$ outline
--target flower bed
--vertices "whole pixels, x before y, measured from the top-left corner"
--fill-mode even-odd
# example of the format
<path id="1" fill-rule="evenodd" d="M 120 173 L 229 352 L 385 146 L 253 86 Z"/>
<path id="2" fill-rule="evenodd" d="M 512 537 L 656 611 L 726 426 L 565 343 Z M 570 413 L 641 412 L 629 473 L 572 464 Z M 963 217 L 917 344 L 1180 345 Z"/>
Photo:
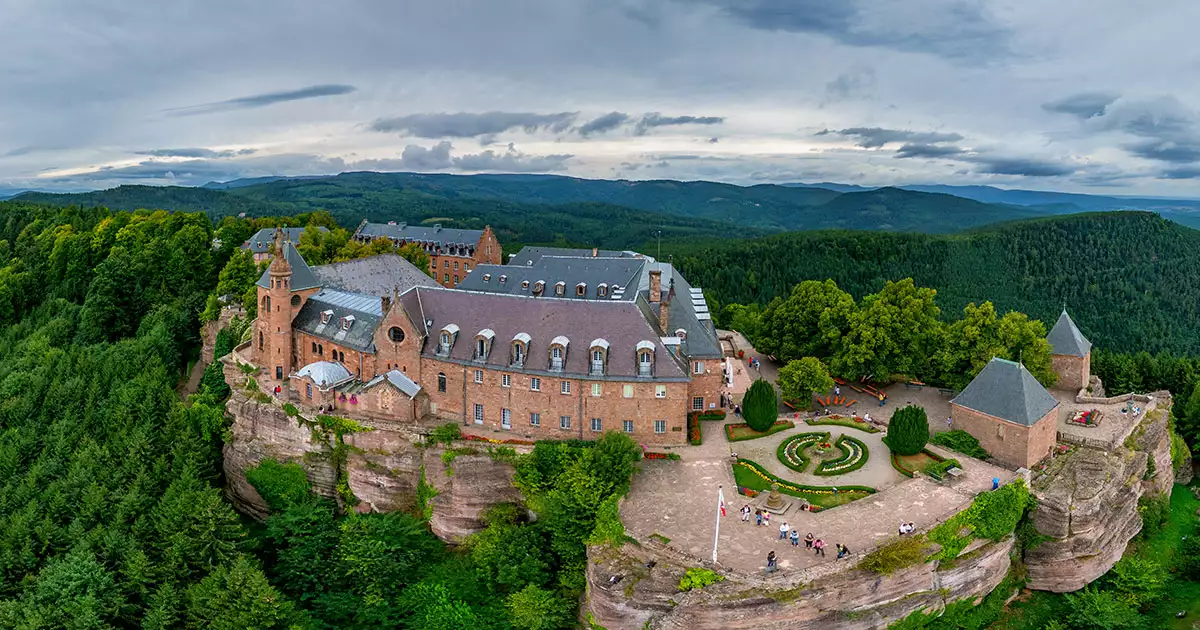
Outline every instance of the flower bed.
<path id="1" fill-rule="evenodd" d="M 821 418 L 815 418 L 807 419 L 806 423 L 811 426 L 833 425 L 851 428 L 863 431 L 869 433 L 878 433 L 882 431 L 871 424 L 864 421 L 860 417 L 848 418 L 838 415 L 833 415 Z"/>
<path id="2" fill-rule="evenodd" d="M 536 443 L 532 441 L 517 439 L 494 439 L 481 436 L 467 434 L 461 436 L 464 440 L 485 442 L 493 444 L 505 444 L 528 445 L 532 446 Z"/>
<path id="3" fill-rule="evenodd" d="M 664 453 L 645 451 L 643 454 L 644 459 L 651 460 L 677 460 L 681 459 L 680 455 L 676 453 Z"/>
<path id="4" fill-rule="evenodd" d="M 834 443 L 842 452 L 842 457 L 835 460 L 822 462 L 814 474 L 821 476 L 831 476 L 849 473 L 861 468 L 869 460 L 869 450 L 865 444 L 859 440 L 849 436 L 843 435 Z"/>
<path id="5" fill-rule="evenodd" d="M 876 492 L 874 488 L 863 486 L 838 486 L 818 487 L 791 483 L 768 472 L 755 462 L 740 458 L 732 465 L 737 486 L 758 492 L 769 491 L 772 484 L 777 484 L 780 492 L 806 500 L 810 504 L 819 508 L 830 508 L 845 504 L 870 495 Z"/>
<path id="6" fill-rule="evenodd" d="M 702 444 L 702 433 L 700 427 L 699 413 L 690 413 L 687 417 L 687 427 L 689 443 L 694 446 L 698 446 Z"/>
<path id="7" fill-rule="evenodd" d="M 1083 411 L 1077 411 L 1071 417 L 1067 419 L 1066 423 L 1071 425 L 1089 427 L 1097 427 L 1101 424 L 1102 415 L 1097 409 Z"/>
<path id="8" fill-rule="evenodd" d="M 745 423 L 730 424 L 725 426 L 728 440 L 732 442 L 742 441 L 764 437 L 785 430 L 795 427 L 795 423 L 789 420 L 776 421 L 769 430 L 761 433 L 753 430 Z"/>
<path id="9" fill-rule="evenodd" d="M 809 461 L 803 454 L 803 450 L 821 441 L 828 440 L 830 433 L 802 433 L 790 437 L 783 441 L 777 449 L 777 458 L 790 469 L 796 472 L 803 473 L 808 465 Z"/>
<path id="10" fill-rule="evenodd" d="M 916 455 L 908 456 L 898 456 L 893 452 L 891 455 L 891 461 L 892 465 L 897 471 L 906 476 L 911 478 L 915 476 L 916 472 L 924 469 L 931 464 L 944 461 L 944 458 L 926 449 Z"/>

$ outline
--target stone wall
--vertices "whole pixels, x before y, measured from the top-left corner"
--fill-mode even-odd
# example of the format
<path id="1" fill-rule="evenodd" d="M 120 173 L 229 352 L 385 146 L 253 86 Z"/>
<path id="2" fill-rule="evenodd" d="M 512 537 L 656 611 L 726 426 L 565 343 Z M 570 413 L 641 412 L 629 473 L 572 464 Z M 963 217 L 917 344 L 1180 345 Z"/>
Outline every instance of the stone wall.
<path id="1" fill-rule="evenodd" d="M 226 494 L 238 510 L 261 521 L 268 516 L 268 506 L 247 479 L 245 472 L 267 459 L 302 465 L 315 493 L 341 503 L 336 487 L 339 477 L 344 474 L 349 488 L 359 502 L 352 508 L 361 512 L 416 511 L 417 491 L 422 476 L 438 493 L 432 500 L 431 530 L 446 542 L 455 542 L 482 529 L 481 514 L 492 505 L 505 502 L 522 503 L 520 492 L 512 485 L 513 467 L 484 454 L 458 456 L 452 463 L 453 474 L 448 474 L 442 459 L 443 447 L 419 447 L 423 437 L 418 428 L 382 422 L 360 422 L 372 430 L 346 435 L 343 440 L 352 447 L 343 472 L 336 469 L 330 446 L 314 435 L 303 423 L 287 415 L 274 401 L 261 403 L 247 396 L 240 386 L 245 378 L 233 361 L 225 361 L 225 375 L 234 391 L 225 408 L 232 417 L 231 438 L 224 448 L 224 467 L 227 479 Z M 455 447 L 485 449 L 463 441 Z"/>
<path id="2" fill-rule="evenodd" d="M 618 549 L 605 546 L 589 548 L 587 611 L 597 623 L 609 629 L 734 630 L 739 629 L 762 630 L 784 629 L 861 630 L 881 628 L 918 610 L 937 611 L 953 600 L 980 598 L 993 590 L 1004 578 L 1011 564 L 1012 538 L 997 543 L 985 542 L 972 545 L 953 563 L 924 563 L 884 576 L 831 562 L 803 572 L 803 577 L 725 574 L 725 581 L 685 593 L 678 590 L 678 583 L 687 568 L 708 564 L 684 556 L 652 541 L 625 545 Z M 609 584 L 613 576 L 622 576 L 617 583 Z"/>
<path id="3" fill-rule="evenodd" d="M 956 404 L 951 403 L 951 414 L 954 428 L 965 430 L 978 440 L 981 446 L 998 461 L 1012 467 L 1030 467 L 1045 457 L 1054 446 L 1059 408 L 1055 407 L 1031 426 L 1014 423 Z"/>
<path id="4" fill-rule="evenodd" d="M 1083 357 L 1068 355 L 1051 355 L 1051 368 L 1059 376 L 1055 385 L 1055 389 L 1073 390 L 1086 389 L 1090 378 L 1090 350 L 1087 355 Z"/>

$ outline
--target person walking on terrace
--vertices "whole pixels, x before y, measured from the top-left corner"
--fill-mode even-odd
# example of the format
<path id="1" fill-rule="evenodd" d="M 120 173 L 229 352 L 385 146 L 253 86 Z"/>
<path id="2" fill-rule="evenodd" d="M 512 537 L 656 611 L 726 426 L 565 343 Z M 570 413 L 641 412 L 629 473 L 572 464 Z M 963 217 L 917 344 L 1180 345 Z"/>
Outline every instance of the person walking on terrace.
<path id="1" fill-rule="evenodd" d="M 814 555 L 816 556 L 825 557 L 825 544 L 823 540 L 818 537 L 813 544 L 813 548 L 815 551 Z"/>
<path id="2" fill-rule="evenodd" d="M 766 573 L 773 573 L 776 569 L 776 554 L 774 551 L 770 551 L 767 556 L 767 562 Z"/>
<path id="3" fill-rule="evenodd" d="M 814 541 L 814 536 L 810 531 L 805 537 L 805 545 L 806 549 L 812 549 Z"/>
<path id="4" fill-rule="evenodd" d="M 787 522 L 783 521 L 779 527 L 779 540 L 786 540 L 789 534 L 790 528 Z"/>
<path id="5" fill-rule="evenodd" d="M 749 522 L 751 513 L 750 505 L 746 504 L 740 509 L 741 515 L 741 520 L 745 522 Z"/>
<path id="6" fill-rule="evenodd" d="M 793 547 L 798 547 L 800 538 L 798 531 L 798 529 L 792 528 L 789 535 L 791 543 Z"/>
<path id="7" fill-rule="evenodd" d="M 761 526 L 763 523 L 763 513 L 761 509 L 755 511 L 756 526 Z"/>

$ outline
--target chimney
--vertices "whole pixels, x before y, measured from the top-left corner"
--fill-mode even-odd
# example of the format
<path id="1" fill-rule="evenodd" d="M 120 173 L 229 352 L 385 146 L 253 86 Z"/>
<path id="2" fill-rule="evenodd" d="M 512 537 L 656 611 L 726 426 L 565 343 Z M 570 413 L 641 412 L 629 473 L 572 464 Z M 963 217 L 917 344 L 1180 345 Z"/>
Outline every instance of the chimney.
<path id="1" fill-rule="evenodd" d="M 666 333 L 667 335 L 669 319 L 669 308 L 671 300 L 674 295 L 674 282 L 672 278 L 670 286 L 665 299 L 663 299 L 659 307 L 659 320 L 660 328 L 665 336 Z"/>
<path id="2" fill-rule="evenodd" d="M 658 303 L 661 299 L 661 270 L 651 270 L 649 273 L 649 301 L 652 303 Z"/>
<path id="3" fill-rule="evenodd" d="M 598 257 L 598 249 L 597 247 L 593 247 L 592 252 L 592 257 Z"/>
<path id="4" fill-rule="evenodd" d="M 389 311 L 391 307 L 391 297 L 387 296 L 381 296 L 381 308 L 382 312 L 386 315 Z"/>

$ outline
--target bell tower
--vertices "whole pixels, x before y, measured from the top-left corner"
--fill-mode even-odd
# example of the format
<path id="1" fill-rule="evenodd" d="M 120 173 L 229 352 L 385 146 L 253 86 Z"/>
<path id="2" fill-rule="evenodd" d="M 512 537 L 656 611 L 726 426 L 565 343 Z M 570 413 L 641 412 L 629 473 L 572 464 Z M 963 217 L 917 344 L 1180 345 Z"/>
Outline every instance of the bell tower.
<path id="1" fill-rule="evenodd" d="M 261 355 L 261 366 L 267 368 L 271 379 L 279 381 L 285 380 L 293 370 L 292 323 L 294 313 L 290 302 L 291 292 L 292 269 L 288 259 L 286 248 L 290 247 L 290 243 L 285 243 L 282 230 L 277 229 L 275 235 L 275 252 L 268 270 L 268 288 L 264 290 L 260 286 L 260 310 L 259 314 L 260 330 L 268 340 Z"/>

